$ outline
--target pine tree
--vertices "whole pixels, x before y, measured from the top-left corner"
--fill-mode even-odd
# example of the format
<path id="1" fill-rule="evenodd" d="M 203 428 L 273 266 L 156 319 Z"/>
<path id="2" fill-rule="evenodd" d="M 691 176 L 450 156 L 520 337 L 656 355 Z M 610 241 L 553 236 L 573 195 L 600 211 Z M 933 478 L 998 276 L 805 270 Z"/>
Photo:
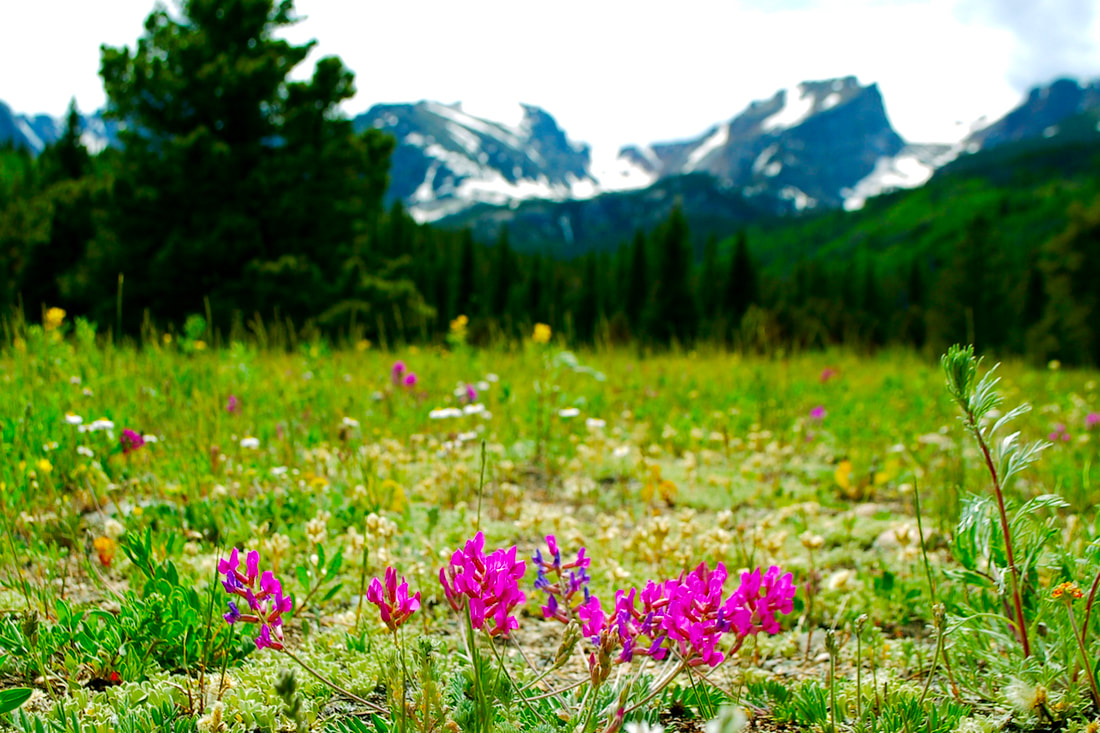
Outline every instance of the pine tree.
<path id="1" fill-rule="evenodd" d="M 647 253 L 647 244 L 645 236 L 639 229 L 635 234 L 631 250 L 629 279 L 624 284 L 625 289 L 624 308 L 629 324 L 635 331 L 636 335 L 640 335 L 643 327 L 642 318 L 649 294 L 650 276 Z"/>
<path id="2" fill-rule="evenodd" d="M 668 344 L 674 341 L 681 343 L 690 343 L 696 332 L 697 311 L 691 285 L 692 255 L 687 222 L 681 208 L 677 205 L 657 233 L 657 267 L 654 273 L 654 284 L 651 297 L 646 310 L 647 334 L 659 344 Z"/>
<path id="3" fill-rule="evenodd" d="M 747 237 L 743 230 L 737 236 L 734 252 L 731 259 L 730 270 L 725 286 L 724 309 L 734 325 L 738 324 L 750 306 L 759 300 L 757 276 L 755 266 L 748 251 Z"/>
<path id="4" fill-rule="evenodd" d="M 702 262 L 696 280 L 696 291 L 698 295 L 701 319 L 710 322 L 719 315 L 722 295 L 722 279 L 718 263 L 718 241 L 716 236 L 711 235 L 706 238 Z"/>
<path id="5" fill-rule="evenodd" d="M 493 290 L 491 297 L 491 315 L 501 323 L 505 323 L 511 320 L 510 310 L 512 289 L 515 285 L 516 271 L 515 255 L 510 244 L 508 230 L 506 226 L 501 229 L 496 245 Z"/>
<path id="6" fill-rule="evenodd" d="M 321 58 L 308 81 L 290 81 L 290 74 L 309 54 L 315 43 L 295 45 L 277 36 L 296 21 L 292 0 L 182 0 L 177 17 L 160 5 L 150 15 L 135 49 L 102 47 L 101 73 L 108 95 L 108 116 L 124 122 L 110 225 L 120 246 L 109 253 L 102 275 L 111 280 L 120 272 L 126 273 L 126 313 L 139 317 L 145 307 L 174 321 L 199 308 L 208 294 L 217 314 L 238 308 L 249 310 L 281 306 L 280 313 L 305 317 L 372 287 L 361 277 L 349 277 L 348 258 L 358 258 L 355 272 L 374 272 L 364 235 L 364 220 L 379 214 L 393 140 L 374 129 L 357 135 L 337 107 L 354 94 L 354 77 L 336 57 Z"/>
<path id="7" fill-rule="evenodd" d="M 460 244 L 458 265 L 456 273 L 455 294 L 455 302 L 452 311 L 455 316 L 462 315 L 472 318 L 477 315 L 476 290 L 476 276 L 475 243 L 471 232 L 467 229 L 463 231 Z"/>

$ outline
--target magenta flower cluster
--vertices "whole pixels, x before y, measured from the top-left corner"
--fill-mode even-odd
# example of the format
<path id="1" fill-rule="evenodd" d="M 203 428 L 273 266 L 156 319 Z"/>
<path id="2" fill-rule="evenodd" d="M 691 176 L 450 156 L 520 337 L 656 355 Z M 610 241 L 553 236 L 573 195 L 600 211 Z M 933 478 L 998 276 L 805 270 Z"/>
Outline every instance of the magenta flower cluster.
<path id="1" fill-rule="evenodd" d="M 792 613 L 795 590 L 791 573 L 782 573 L 778 567 L 742 573 L 739 587 L 726 597 L 723 591 L 729 573 L 721 562 L 712 570 L 704 563 L 676 579 L 648 582 L 643 590 L 616 591 L 614 608 L 606 611 L 597 597 L 588 593 L 586 585 L 573 572 L 567 580 L 557 568 L 562 566 L 554 537 L 548 536 L 552 560 L 546 561 L 536 554 L 539 573 L 535 587 L 549 594 L 549 603 L 543 607 L 543 616 L 567 622 L 573 615 L 580 621 L 584 635 L 595 648 L 589 655 L 589 665 L 594 684 L 606 679 L 612 664 L 630 662 L 637 654 L 663 660 L 672 651 L 688 666 L 718 666 L 727 654 L 737 650 L 746 638 L 762 631 L 772 634 L 779 632 L 778 614 Z M 575 607 L 557 600 L 583 587 L 584 599 Z M 734 637 L 729 653 L 721 650 L 723 640 L 728 633 Z M 587 568 L 588 562 L 582 549 L 574 566 Z M 549 576 L 556 573 L 559 580 L 557 584 L 550 582 Z"/>
<path id="2" fill-rule="evenodd" d="M 526 562 L 516 560 L 517 548 L 499 549 L 486 556 L 484 552 L 484 535 L 480 531 L 462 548 L 454 552 L 448 565 L 440 569 L 439 576 L 447 601 L 456 612 L 466 608 L 473 628 L 486 631 L 490 636 L 506 636 L 519 626 L 513 613 L 514 609 L 525 602 L 526 596 L 519 588 L 519 582 L 526 570 Z"/>
<path id="3" fill-rule="evenodd" d="M 400 360 L 396 360 L 391 369 L 391 380 L 394 386 L 402 386 L 410 389 L 416 385 L 418 380 L 416 374 L 408 370 L 404 362 Z"/>
<path id="4" fill-rule="evenodd" d="M 1048 436 L 1049 440 L 1056 443 L 1060 441 L 1067 442 L 1070 440 L 1070 436 L 1065 425 L 1066 424 L 1058 423 L 1054 427 Z"/>
<path id="5" fill-rule="evenodd" d="M 120 443 L 123 454 L 128 454 L 144 446 L 145 442 L 141 434 L 131 429 L 127 428 L 122 431 L 120 438 Z"/>
<path id="6" fill-rule="evenodd" d="M 235 601 L 228 601 L 228 612 L 223 616 L 229 624 L 239 622 L 258 624 L 260 628 L 255 642 L 258 649 L 266 648 L 283 649 L 282 614 L 292 611 L 293 601 L 282 593 L 281 583 L 270 570 L 259 573 L 259 552 L 253 551 L 247 552 L 244 573 L 240 569 L 239 550 L 234 548 L 229 558 L 219 560 L 218 572 L 225 576 L 221 582 L 228 593 L 243 598 L 247 607 L 247 612 L 243 613 Z"/>
<path id="7" fill-rule="evenodd" d="M 231 394 L 227 400 L 225 408 L 226 412 L 233 414 L 240 412 L 241 406 L 240 400 L 235 395 Z"/>
<path id="8" fill-rule="evenodd" d="M 367 600 L 379 607 L 382 620 L 389 630 L 395 631 L 420 608 L 420 599 L 421 595 L 419 591 L 410 597 L 408 591 L 408 585 L 404 577 L 397 584 L 397 571 L 392 567 L 386 567 L 384 583 L 377 578 L 372 579 L 367 591 Z"/>
<path id="9" fill-rule="evenodd" d="M 534 588 L 547 594 L 547 603 L 541 607 L 544 618 L 553 618 L 567 624 L 574 617 L 577 609 L 589 600 L 590 595 L 588 590 L 590 559 L 585 556 L 585 547 L 579 548 L 577 559 L 563 564 L 561 554 L 554 535 L 548 535 L 546 538 L 549 554 L 545 559 L 538 548 L 533 558 L 537 572 Z M 579 603 L 574 603 L 574 599 L 580 593 L 583 600 Z"/>

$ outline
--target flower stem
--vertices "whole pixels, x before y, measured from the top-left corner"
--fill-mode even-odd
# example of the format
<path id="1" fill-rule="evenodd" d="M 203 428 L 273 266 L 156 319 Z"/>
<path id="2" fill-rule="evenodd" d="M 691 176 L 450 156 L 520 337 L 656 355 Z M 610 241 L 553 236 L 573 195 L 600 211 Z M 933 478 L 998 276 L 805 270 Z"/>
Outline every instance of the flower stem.
<path id="1" fill-rule="evenodd" d="M 1071 601 L 1067 599 L 1066 604 L 1068 615 L 1073 632 L 1075 640 L 1082 657 L 1082 662 L 1089 680 L 1093 702 L 1100 709 L 1100 692 L 1093 667 L 1093 663 L 1089 658 L 1082 633 L 1078 628 L 1072 608 Z"/>
<path id="2" fill-rule="evenodd" d="M 380 714 L 384 714 L 387 712 L 381 707 L 354 694 L 321 675 L 304 661 L 288 649 L 283 648 L 282 652 L 291 658 L 316 679 L 337 692 L 365 706 L 373 712 Z"/>
<path id="3" fill-rule="evenodd" d="M 968 412 L 968 425 L 975 436 L 983 454 L 987 468 L 991 476 L 998 507 L 1000 522 L 1005 541 L 1006 557 L 1012 585 L 1013 602 L 1016 616 L 1015 620 L 1022 645 L 1025 658 L 1031 656 L 1030 644 L 1019 590 L 1018 571 L 1015 563 L 1011 537 L 1011 532 L 1006 510 L 1002 487 L 989 449 L 977 423 L 973 412 Z"/>

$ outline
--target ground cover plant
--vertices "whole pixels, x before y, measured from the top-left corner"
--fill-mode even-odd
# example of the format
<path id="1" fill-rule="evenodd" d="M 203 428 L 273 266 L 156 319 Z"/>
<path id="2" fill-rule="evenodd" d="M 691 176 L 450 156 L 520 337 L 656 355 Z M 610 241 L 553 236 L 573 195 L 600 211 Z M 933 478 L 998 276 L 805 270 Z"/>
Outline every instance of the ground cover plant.
<path id="1" fill-rule="evenodd" d="M 0 728 L 23 731 L 369 731 L 860 730 L 1098 730 L 1100 640 L 1094 611 L 1100 568 L 1095 482 L 1100 410 L 1096 372 L 982 363 L 962 348 L 935 364 L 902 351 L 864 358 L 840 351 L 769 358 L 700 351 L 647 356 L 620 349 L 573 353 L 545 325 L 511 348 L 476 350 L 465 346 L 466 320 L 455 321 L 447 346 L 381 351 L 366 343 L 239 341 L 215 349 L 198 320 L 176 338 L 147 329 L 141 345 L 119 346 L 52 310 L 38 327 L 15 323 L 0 348 Z"/>

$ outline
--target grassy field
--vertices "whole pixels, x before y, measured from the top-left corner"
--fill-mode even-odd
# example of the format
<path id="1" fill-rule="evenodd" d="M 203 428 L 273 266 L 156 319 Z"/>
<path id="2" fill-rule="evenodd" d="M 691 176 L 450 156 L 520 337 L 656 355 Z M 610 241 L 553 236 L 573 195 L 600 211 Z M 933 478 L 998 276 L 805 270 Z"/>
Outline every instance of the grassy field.
<path id="1" fill-rule="evenodd" d="M 1096 481 L 1100 411 L 1096 372 L 1001 366 L 1003 406 L 975 405 L 998 471 L 1003 487 L 1015 561 L 1009 564 L 993 482 L 978 441 L 966 430 L 938 363 L 899 352 L 863 359 L 843 352 L 755 359 L 704 351 L 645 357 L 626 351 L 572 354 L 552 339 L 494 351 L 469 350 L 456 330 L 451 347 L 380 352 L 365 343 L 340 350 L 315 342 L 285 353 L 148 334 L 143 348 L 116 348 L 59 319 L 53 328 L 26 328 L 0 352 L 0 494 L 3 500 L 0 566 L 0 728 L 27 731 L 337 731 L 688 730 L 788 729 L 902 731 L 1097 730 L 1100 623 L 1091 614 L 1100 560 Z M 1013 465 L 1007 436 L 1020 431 L 1019 443 L 1050 441 L 1031 467 Z M 615 591 L 638 588 L 637 615 L 625 619 Z M 1035 407 L 989 434 L 997 417 L 1024 401 Z M 490 580 L 463 595 L 457 585 L 483 571 Z M 758 594 L 750 571 L 777 567 Z M 627 636 L 645 650 L 624 661 Z M 566 567 L 558 577 L 550 534 Z M 258 552 L 259 568 L 245 568 L 249 551 Z"/>

